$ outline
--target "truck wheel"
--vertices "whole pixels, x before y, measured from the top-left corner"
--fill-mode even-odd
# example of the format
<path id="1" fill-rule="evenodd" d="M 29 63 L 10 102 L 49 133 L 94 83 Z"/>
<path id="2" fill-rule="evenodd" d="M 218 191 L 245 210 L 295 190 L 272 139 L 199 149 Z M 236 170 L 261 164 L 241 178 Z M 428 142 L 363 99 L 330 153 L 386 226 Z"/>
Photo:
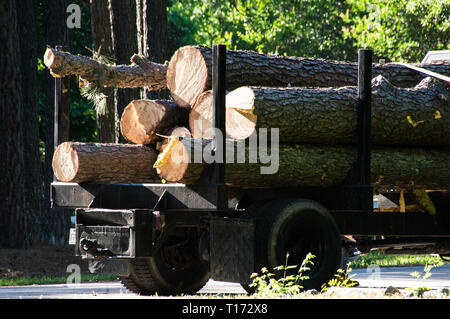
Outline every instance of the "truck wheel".
<path id="1" fill-rule="evenodd" d="M 207 263 L 200 258 L 199 245 L 199 236 L 195 231 L 181 230 L 183 232 L 188 232 L 187 236 L 170 236 L 167 240 L 154 256 L 150 257 L 136 258 L 130 261 L 130 275 L 127 277 L 119 277 L 122 283 L 125 287 L 133 292 L 143 295 L 152 295 L 158 293 L 159 295 L 194 294 L 206 284 L 210 277 L 209 267 Z"/>
<path id="2" fill-rule="evenodd" d="M 286 265 L 286 254 L 289 253 L 287 264 L 300 266 L 308 253 L 312 253 L 316 257 L 312 260 L 315 265 L 309 265 L 310 271 L 302 274 L 310 277 L 299 284 L 306 289 L 320 289 L 321 285 L 333 277 L 339 267 L 341 260 L 341 244 L 339 230 L 333 218 L 323 206 L 314 201 L 298 199 L 275 201 L 264 207 L 255 220 L 255 271 L 260 272 L 262 267 L 266 267 L 278 276 L 283 276 L 283 271 L 275 272 L 274 267 Z M 298 274 L 298 268 L 291 269 L 291 274 Z"/>

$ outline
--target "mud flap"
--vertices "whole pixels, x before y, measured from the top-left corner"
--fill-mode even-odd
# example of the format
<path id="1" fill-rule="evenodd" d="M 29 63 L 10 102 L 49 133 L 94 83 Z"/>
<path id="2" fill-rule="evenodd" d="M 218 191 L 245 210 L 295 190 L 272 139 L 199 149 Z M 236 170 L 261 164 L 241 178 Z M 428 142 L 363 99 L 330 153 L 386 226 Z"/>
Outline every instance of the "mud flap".
<path id="1" fill-rule="evenodd" d="M 210 263 L 212 279 L 218 281 L 225 281 L 246 284 L 251 283 L 251 275 L 254 271 L 254 224 L 252 219 L 226 218 L 212 218 L 210 229 L 211 236 L 210 243 L 210 253 L 211 263 Z"/>

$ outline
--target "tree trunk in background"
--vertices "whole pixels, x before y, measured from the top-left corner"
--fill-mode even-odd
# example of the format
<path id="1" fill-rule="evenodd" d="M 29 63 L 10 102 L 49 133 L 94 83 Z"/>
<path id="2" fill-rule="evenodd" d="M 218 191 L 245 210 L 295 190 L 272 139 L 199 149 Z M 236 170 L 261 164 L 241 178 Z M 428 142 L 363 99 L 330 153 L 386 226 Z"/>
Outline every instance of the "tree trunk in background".
<path id="1" fill-rule="evenodd" d="M 17 10 L 21 68 L 22 81 L 21 86 L 23 123 L 26 123 L 23 129 L 23 135 L 24 169 L 22 172 L 24 178 L 25 204 L 25 210 L 23 213 L 22 226 L 24 230 L 23 234 L 27 237 L 24 241 L 27 246 L 38 240 L 40 231 L 40 220 L 43 202 L 43 192 L 42 185 L 41 164 L 39 148 L 38 93 L 37 70 L 37 30 L 35 1 L 32 0 L 16 1 Z"/>
<path id="2" fill-rule="evenodd" d="M 13 0 L 0 1 L 0 62 L 0 123 L 0 137 L 2 141 L 0 148 L 0 248 L 28 248 L 39 241 L 42 194 L 40 178 L 39 135 L 37 108 L 37 52 L 35 12 L 32 0 L 18 2 Z"/>
<path id="3" fill-rule="evenodd" d="M 46 120 L 45 145 L 45 149 L 44 182 L 44 200 L 43 215 L 41 219 L 41 242 L 51 244 L 66 244 L 68 239 L 68 235 L 71 224 L 70 218 L 71 214 L 71 210 L 57 209 L 50 209 L 50 184 L 53 180 L 52 163 L 52 159 L 55 147 L 54 142 L 54 85 L 55 79 L 48 73 L 46 80 L 46 90 L 45 88 L 46 101 L 45 122 Z M 43 0 L 43 18 L 45 29 L 44 33 L 45 43 L 53 47 L 57 45 L 69 45 L 68 38 L 66 20 L 66 9 L 70 2 L 67 0 Z"/>
<path id="4" fill-rule="evenodd" d="M 114 51 L 114 55 L 116 64 L 129 64 L 131 56 L 138 52 L 137 43 L 136 11 L 135 0 L 109 0 L 109 8 L 112 38 L 112 43 Z M 118 137 L 118 141 L 122 143 L 126 143 L 126 140 L 119 133 L 120 122 L 120 117 L 125 107 L 133 100 L 140 98 L 140 89 L 115 89 L 116 94 L 115 95 L 117 112 L 116 123 L 116 133 Z"/>
<path id="5" fill-rule="evenodd" d="M 166 0 L 136 0 L 136 1 L 138 44 L 138 53 L 147 57 L 150 61 L 163 64 L 168 59 L 167 52 L 167 44 L 168 40 L 167 29 L 167 5 Z M 168 89 L 151 91 L 147 89 L 141 89 L 141 99 L 168 99 Z"/>
<path id="6" fill-rule="evenodd" d="M 101 55 L 106 56 L 112 59 L 114 56 L 114 52 L 112 44 L 112 38 L 108 0 L 90 0 L 91 16 L 91 22 L 92 38 L 94 51 Z M 104 110 L 97 110 L 97 125 L 99 142 L 108 143 L 113 143 L 117 142 L 117 136 L 115 127 L 116 123 L 116 118 L 114 92 L 114 88 L 108 87 L 102 87 L 101 92 L 107 96 Z"/>

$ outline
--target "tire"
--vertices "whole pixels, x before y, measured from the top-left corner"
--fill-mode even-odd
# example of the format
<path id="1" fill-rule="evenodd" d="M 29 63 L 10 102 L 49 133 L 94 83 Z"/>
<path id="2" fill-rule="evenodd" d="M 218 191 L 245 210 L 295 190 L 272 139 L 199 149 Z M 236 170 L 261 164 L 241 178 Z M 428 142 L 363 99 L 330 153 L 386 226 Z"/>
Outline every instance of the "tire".
<path id="1" fill-rule="evenodd" d="M 125 287 L 133 292 L 143 295 L 163 295 L 194 294 L 204 286 L 208 281 L 210 277 L 209 266 L 205 261 L 200 258 L 199 245 L 199 234 L 194 230 L 190 230 L 186 229 L 181 231 L 188 233 L 182 236 L 170 236 L 153 257 L 137 258 L 130 260 L 130 275 L 127 277 L 118 277 Z M 180 228 L 177 232 L 180 233 Z"/>
<path id="2" fill-rule="evenodd" d="M 255 271 L 260 273 L 262 266 L 280 277 L 284 274 L 273 269 L 286 264 L 286 255 L 289 251 L 288 265 L 301 265 L 308 252 L 316 256 L 313 260 L 314 265 L 309 265 L 310 271 L 302 274 L 310 277 L 299 284 L 305 289 L 320 289 L 323 284 L 333 277 L 341 263 L 341 244 L 339 230 L 333 218 L 323 206 L 314 201 L 298 199 L 273 201 L 261 209 L 255 220 Z M 291 270 L 291 274 L 298 274 L 298 268 Z"/>

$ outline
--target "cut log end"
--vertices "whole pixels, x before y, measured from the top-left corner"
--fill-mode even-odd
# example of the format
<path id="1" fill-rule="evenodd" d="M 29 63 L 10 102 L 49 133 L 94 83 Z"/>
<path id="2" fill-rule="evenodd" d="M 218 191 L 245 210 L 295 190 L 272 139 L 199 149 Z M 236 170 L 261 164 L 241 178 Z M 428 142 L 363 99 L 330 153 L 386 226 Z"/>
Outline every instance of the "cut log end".
<path id="1" fill-rule="evenodd" d="M 170 138 L 165 139 L 165 144 L 161 147 L 161 151 L 154 165 L 158 174 L 164 178 L 167 182 L 177 182 L 183 179 L 189 164 L 188 165 L 189 159 L 187 151 L 184 145 L 177 137 L 190 137 L 191 135 L 188 129 L 181 127 L 175 127 L 170 134 Z"/>
<path id="2" fill-rule="evenodd" d="M 238 140 L 248 138 L 255 131 L 257 120 L 257 116 L 252 113 L 255 98 L 253 90 L 246 87 L 242 87 L 227 94 L 226 99 L 226 133 L 228 137 Z M 211 129 L 212 125 L 213 95 L 211 89 L 200 95 L 193 106 L 189 116 L 189 125 L 193 138 L 203 138 L 210 139 L 214 136 Z"/>
<path id="3" fill-rule="evenodd" d="M 121 118 L 121 133 L 127 140 L 136 144 L 149 144 L 156 138 L 155 134 L 155 130 L 164 116 L 165 110 L 163 106 L 151 100 L 134 100 L 125 108 Z"/>
<path id="4" fill-rule="evenodd" d="M 208 89 L 207 87 L 209 78 L 208 72 L 208 68 L 206 64 L 205 59 L 198 47 L 186 46 L 176 51 L 169 62 L 169 66 L 167 70 L 167 85 L 175 102 L 182 107 L 191 107 L 198 95 Z"/>
<path id="5" fill-rule="evenodd" d="M 52 48 L 47 48 L 44 55 L 44 66 L 45 64 L 48 68 L 52 68 L 53 64 L 55 60 L 55 55 Z"/>
<path id="6" fill-rule="evenodd" d="M 52 162 L 52 166 L 55 177 L 60 181 L 65 182 L 70 182 L 75 180 L 78 170 L 79 165 L 77 152 L 73 149 L 71 143 L 65 142 L 58 146 L 54 154 Z"/>

